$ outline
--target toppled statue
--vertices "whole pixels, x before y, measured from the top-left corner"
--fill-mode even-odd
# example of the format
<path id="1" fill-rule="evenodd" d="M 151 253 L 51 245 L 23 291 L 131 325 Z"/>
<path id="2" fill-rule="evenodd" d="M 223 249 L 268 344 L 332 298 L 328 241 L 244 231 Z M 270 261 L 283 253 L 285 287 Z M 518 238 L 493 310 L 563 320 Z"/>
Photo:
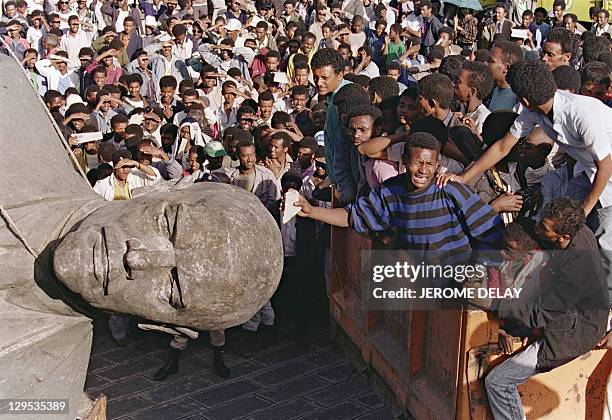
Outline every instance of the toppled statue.
<path id="1" fill-rule="evenodd" d="M 132 315 L 155 322 L 200 330 L 214 330 L 232 327 L 248 320 L 270 297 L 278 285 L 282 270 L 282 243 L 276 223 L 254 195 L 230 185 L 210 183 L 167 183 L 150 192 L 125 201 L 108 202 L 95 193 L 72 166 L 49 114 L 13 58 L 0 55 L 0 115 L 11 116 L 0 121 L 2 140 L 0 147 L 4 162 L 0 169 L 2 222 L 0 226 L 0 371 L 0 395 L 5 398 L 69 399 L 69 412 L 61 418 L 72 418 L 76 416 L 84 384 L 92 339 L 92 322 L 85 314 L 90 306 L 112 312 Z"/>

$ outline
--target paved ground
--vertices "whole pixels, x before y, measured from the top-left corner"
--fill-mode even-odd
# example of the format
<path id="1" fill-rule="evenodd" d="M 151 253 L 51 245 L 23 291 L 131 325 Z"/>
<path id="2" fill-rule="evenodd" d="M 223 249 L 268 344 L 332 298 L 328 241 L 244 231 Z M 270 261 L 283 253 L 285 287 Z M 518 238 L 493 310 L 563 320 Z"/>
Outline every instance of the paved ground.
<path id="1" fill-rule="evenodd" d="M 356 373 L 343 353 L 335 353 L 325 331 L 316 338 L 311 349 L 305 350 L 287 339 L 279 339 L 275 345 L 248 359 L 239 357 L 230 351 L 226 352 L 226 361 L 232 372 L 231 377 L 225 380 L 217 377 L 212 369 L 212 354 L 205 336 L 191 343 L 182 358 L 179 373 L 162 382 L 153 381 L 152 376 L 165 359 L 170 337 L 162 334 L 148 334 L 143 348 L 138 348 L 132 343 L 125 348 L 116 347 L 103 323 L 96 323 L 93 346 L 85 390 L 92 399 L 103 393 L 109 397 L 108 412 L 109 419 L 263 419 L 363 419 L 382 420 L 394 418 L 368 385 L 363 375 Z"/>

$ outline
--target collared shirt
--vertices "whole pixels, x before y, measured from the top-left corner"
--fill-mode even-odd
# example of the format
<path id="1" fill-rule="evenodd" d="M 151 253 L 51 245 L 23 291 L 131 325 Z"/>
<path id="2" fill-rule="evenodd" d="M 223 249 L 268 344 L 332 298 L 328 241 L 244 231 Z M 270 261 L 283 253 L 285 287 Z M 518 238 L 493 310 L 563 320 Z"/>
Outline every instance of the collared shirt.
<path id="1" fill-rule="evenodd" d="M 604 34 L 605 33 L 612 33 L 611 29 L 609 24 L 607 24 L 603 27 L 599 27 L 601 26 L 597 25 L 596 28 L 595 32 L 596 36 L 600 36 Z"/>
<path id="2" fill-rule="evenodd" d="M 173 55 L 182 60 L 187 60 L 191 58 L 193 54 L 193 42 L 188 38 L 181 44 L 176 44 L 178 43 L 173 44 Z"/>
<path id="3" fill-rule="evenodd" d="M 78 68 L 80 65 L 79 52 L 82 48 L 90 46 L 91 42 L 88 36 L 83 30 L 79 30 L 75 35 L 70 32 L 68 32 L 62 36 L 60 44 L 61 49 L 67 52 L 68 56 L 71 61 L 71 68 Z"/>
<path id="4" fill-rule="evenodd" d="M 577 161 L 573 174 L 584 172 L 593 182 L 597 169 L 595 162 L 600 161 L 609 156 L 612 150 L 612 110 L 597 99 L 557 90 L 553 99 L 553 121 L 544 115 L 524 108 L 515 121 L 510 131 L 517 139 L 527 136 L 536 126 L 540 126 L 546 134 L 562 147 L 564 151 Z M 612 205 L 612 178 L 607 184 L 599 199 L 603 208 Z"/>
<path id="5" fill-rule="evenodd" d="M 361 75 L 365 75 L 369 77 L 370 77 L 370 79 L 381 76 L 380 75 L 380 71 L 377 65 L 372 61 L 358 74 Z"/>
<path id="6" fill-rule="evenodd" d="M 477 133 L 480 134 L 482 133 L 482 127 L 486 118 L 491 112 L 485 105 L 481 103 L 474 111 L 470 113 L 466 113 L 465 116 L 473 119 L 475 123 Z"/>

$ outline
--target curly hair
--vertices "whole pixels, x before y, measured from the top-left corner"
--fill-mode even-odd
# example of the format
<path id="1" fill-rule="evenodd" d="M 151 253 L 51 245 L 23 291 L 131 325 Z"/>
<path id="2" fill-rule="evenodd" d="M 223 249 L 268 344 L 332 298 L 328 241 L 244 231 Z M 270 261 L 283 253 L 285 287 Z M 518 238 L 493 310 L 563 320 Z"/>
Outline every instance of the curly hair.
<path id="1" fill-rule="evenodd" d="M 463 67 L 463 65 L 466 61 L 464 56 L 459 55 L 450 55 L 442 59 L 438 72 L 447 76 L 453 81 L 456 81 Z"/>
<path id="2" fill-rule="evenodd" d="M 566 90 L 574 93 L 579 91 L 581 84 L 581 77 L 580 72 L 571 66 L 565 65 L 557 68 L 552 72 L 558 89 L 561 90 Z"/>
<path id="3" fill-rule="evenodd" d="M 532 250 L 538 248 L 538 243 L 533 237 L 530 232 L 529 227 L 524 225 L 522 221 L 514 221 L 507 226 L 504 235 L 507 240 L 511 240 L 516 242 L 525 250 Z"/>
<path id="4" fill-rule="evenodd" d="M 424 77 L 418 81 L 418 91 L 419 95 L 428 100 L 436 100 L 439 104 L 441 108 L 446 109 L 450 108 L 454 93 L 454 88 L 453 83 L 449 77 L 445 75 L 437 73 L 433 73 Z"/>
<path id="5" fill-rule="evenodd" d="M 591 61 L 586 64 L 582 69 L 581 74 L 581 84 L 583 85 L 588 82 L 592 83 L 596 85 L 603 84 L 610 85 L 610 70 L 609 66 L 605 63 L 597 61 Z"/>
<path id="6" fill-rule="evenodd" d="M 494 81 L 492 73 L 488 65 L 479 62 L 467 61 L 463 65 L 463 70 L 468 71 L 467 83 L 469 87 L 476 89 L 476 92 L 478 99 L 484 99 L 490 94 L 494 87 Z"/>
<path id="7" fill-rule="evenodd" d="M 431 134 L 423 132 L 417 132 L 410 135 L 406 144 L 404 148 L 402 157 L 406 159 L 410 158 L 411 149 L 418 148 L 426 149 L 436 151 L 438 158 L 440 153 L 440 144 L 438 140 Z"/>
<path id="8" fill-rule="evenodd" d="M 353 108 L 348 114 L 349 118 L 361 116 L 367 116 L 365 115 L 371 116 L 373 121 L 377 119 L 382 117 L 382 113 L 379 108 L 372 105 L 367 104 L 365 105 L 360 105 Z"/>
<path id="9" fill-rule="evenodd" d="M 317 51 L 312 58 L 310 64 L 312 70 L 319 69 L 327 66 L 331 66 L 336 74 L 337 74 L 344 70 L 344 60 L 342 56 L 339 52 L 334 49 L 330 48 L 324 48 Z"/>
<path id="10" fill-rule="evenodd" d="M 372 93 L 376 93 L 383 100 L 390 97 L 399 95 L 399 85 L 396 80 L 389 76 L 380 76 L 374 78 L 370 80 L 369 85 L 369 91 Z"/>
<path id="11" fill-rule="evenodd" d="M 609 51 L 610 47 L 610 41 L 600 36 L 594 36 L 584 40 L 582 47 L 582 51 L 584 63 L 587 63 L 591 61 L 597 61 L 600 54 Z"/>
<path id="12" fill-rule="evenodd" d="M 370 98 L 364 89 L 360 85 L 353 83 L 349 83 L 342 87 L 334 96 L 333 103 L 337 108 L 340 113 L 344 114 L 348 113 L 351 107 L 363 104 L 370 104 Z"/>
<path id="13" fill-rule="evenodd" d="M 554 77 L 551 72 L 541 61 L 522 61 L 512 65 L 509 70 L 506 78 L 510 85 L 512 90 L 519 98 L 523 98 L 528 101 L 530 106 L 538 106 L 543 104 L 552 99 L 557 88 Z"/>
<path id="14" fill-rule="evenodd" d="M 505 65 L 511 65 L 523 59 L 523 51 L 521 47 L 514 42 L 510 41 L 499 41 L 494 43 L 494 48 L 500 49 L 502 53 L 502 60 Z"/>
<path id="15" fill-rule="evenodd" d="M 579 46 L 579 40 L 574 36 L 566 29 L 561 27 L 553 27 L 548 33 L 546 38 L 546 42 L 549 42 L 559 44 L 561 48 L 563 53 L 571 53 L 573 57 L 577 53 Z"/>
<path id="16" fill-rule="evenodd" d="M 586 222 L 584 211 L 580 203 L 572 198 L 565 197 L 555 199 L 550 202 L 544 207 L 542 219 L 546 218 L 554 222 L 555 226 L 555 232 L 560 235 L 566 235 L 572 238 L 574 238 Z"/>

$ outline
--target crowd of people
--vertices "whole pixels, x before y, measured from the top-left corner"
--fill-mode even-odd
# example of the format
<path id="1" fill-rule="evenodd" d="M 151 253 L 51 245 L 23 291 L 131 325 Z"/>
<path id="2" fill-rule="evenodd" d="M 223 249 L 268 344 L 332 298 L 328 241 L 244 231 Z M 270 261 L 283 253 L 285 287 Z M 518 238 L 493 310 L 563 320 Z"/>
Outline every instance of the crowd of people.
<path id="1" fill-rule="evenodd" d="M 560 279 L 546 295 L 527 303 L 471 302 L 496 313 L 501 320 L 500 347 L 511 354 L 513 336 L 530 337 L 530 345 L 490 372 L 485 383 L 495 419 L 521 418 L 523 412 L 516 386 L 532 375 L 559 366 L 599 345 L 612 347 L 608 323 L 608 307 L 593 309 L 592 293 L 610 274 L 609 259 L 584 259 L 594 282 L 587 288 L 580 264 L 562 259 L 548 261 L 542 249 L 612 251 L 612 140 L 611 33 L 608 10 L 591 7 L 589 22 L 580 22 L 562 0 L 555 0 L 551 10 L 536 6 L 534 1 L 507 0 L 484 12 L 477 1 L 440 4 L 440 0 L 226 0 L 3 0 L 0 24 L 0 52 L 15 58 L 52 115 L 75 156 L 75 167 L 86 175 L 94 190 L 107 200 L 130 200 L 134 189 L 169 180 L 230 183 L 255 194 L 279 222 L 286 262 L 278 292 L 242 329 L 239 347 L 244 354 L 274 340 L 276 318 L 293 323 L 298 341 L 306 345 L 317 299 L 316 284 L 329 293 L 330 225 L 350 227 L 390 248 L 446 252 L 459 262 L 474 249 L 504 249 L 516 260 L 491 271 L 490 284 L 502 289 L 540 277 L 542 268 L 548 266 Z M 180 352 L 197 333 L 173 328 L 172 352 L 155 378 L 161 380 L 178 371 Z M 217 374 L 224 377 L 231 375 L 223 360 L 224 331 L 211 332 Z M 124 345 L 130 325 L 126 317 L 112 316 L 108 324 L 118 345 Z M 282 223 L 287 206 L 301 206 L 301 216 Z M 291 188 L 302 194 L 296 203 L 283 202 L 282 198 Z M 559 311 L 560 301 L 571 306 Z"/>

